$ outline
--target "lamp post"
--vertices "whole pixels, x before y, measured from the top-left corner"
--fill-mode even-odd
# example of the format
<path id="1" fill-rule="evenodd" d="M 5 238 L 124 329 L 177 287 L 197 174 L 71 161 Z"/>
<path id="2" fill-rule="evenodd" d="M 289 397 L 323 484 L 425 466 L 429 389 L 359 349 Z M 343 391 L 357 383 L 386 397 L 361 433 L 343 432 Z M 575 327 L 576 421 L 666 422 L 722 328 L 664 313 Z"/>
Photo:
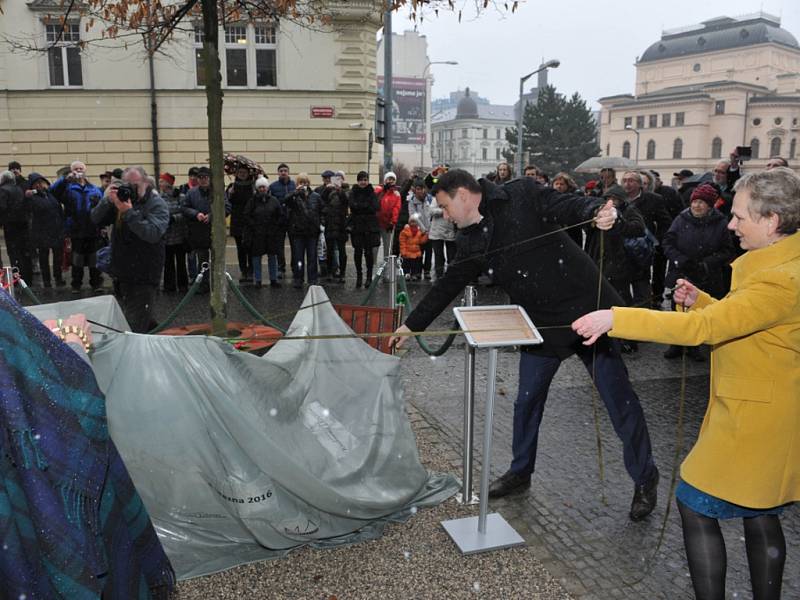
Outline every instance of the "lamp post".
<path id="1" fill-rule="evenodd" d="M 639 146 L 640 134 L 639 130 L 630 125 L 626 125 L 625 129 L 633 132 L 636 136 L 635 162 L 638 168 L 639 160 Z"/>
<path id="2" fill-rule="evenodd" d="M 432 65 L 436 64 L 453 65 L 458 65 L 458 61 L 428 61 L 428 62 L 423 71 L 422 77 L 425 82 L 425 87 L 426 97 L 423 103 L 423 138 L 420 146 L 420 169 L 424 171 L 424 149 L 425 143 L 428 137 L 427 114 L 428 91 L 427 78 L 428 71 Z"/>
<path id="3" fill-rule="evenodd" d="M 550 68 L 556 68 L 560 66 L 560 60 L 554 59 L 543 64 L 536 70 L 520 78 L 519 91 L 519 108 L 517 120 L 517 135 L 518 137 L 516 155 L 517 169 L 517 176 L 521 176 L 523 169 L 523 146 L 522 142 L 523 134 L 523 119 L 525 106 L 523 104 L 524 83 L 532 76 Z"/>

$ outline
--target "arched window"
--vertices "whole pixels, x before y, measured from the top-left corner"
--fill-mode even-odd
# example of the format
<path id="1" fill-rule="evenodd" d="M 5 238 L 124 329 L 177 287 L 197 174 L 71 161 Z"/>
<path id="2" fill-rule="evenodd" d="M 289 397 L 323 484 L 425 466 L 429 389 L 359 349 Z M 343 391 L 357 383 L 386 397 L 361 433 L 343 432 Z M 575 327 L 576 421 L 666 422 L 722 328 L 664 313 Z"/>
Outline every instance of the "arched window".
<path id="1" fill-rule="evenodd" d="M 751 149 L 751 157 L 758 160 L 760 152 L 760 144 L 758 138 L 753 138 L 750 143 Z"/>
<path id="2" fill-rule="evenodd" d="M 797 139 L 793 138 L 790 143 L 790 148 L 789 155 L 790 159 L 794 159 L 796 156 L 796 145 Z"/>
<path id="3" fill-rule="evenodd" d="M 780 156 L 781 152 L 781 139 L 777 137 L 772 139 L 770 146 L 770 157 Z"/>
<path id="4" fill-rule="evenodd" d="M 647 144 L 646 156 L 647 160 L 651 160 L 655 159 L 656 148 L 656 144 L 654 140 L 649 140 Z"/>
<path id="5" fill-rule="evenodd" d="M 625 158 L 630 158 L 631 147 L 630 142 L 626 141 L 625 141 L 622 146 L 622 157 Z"/>
<path id="6" fill-rule="evenodd" d="M 717 159 L 721 158 L 722 154 L 722 141 L 720 137 L 715 137 L 712 142 L 711 153 L 711 157 Z"/>
<path id="7" fill-rule="evenodd" d="M 676 138 L 673 143 L 673 159 L 682 159 L 683 143 L 681 138 Z"/>

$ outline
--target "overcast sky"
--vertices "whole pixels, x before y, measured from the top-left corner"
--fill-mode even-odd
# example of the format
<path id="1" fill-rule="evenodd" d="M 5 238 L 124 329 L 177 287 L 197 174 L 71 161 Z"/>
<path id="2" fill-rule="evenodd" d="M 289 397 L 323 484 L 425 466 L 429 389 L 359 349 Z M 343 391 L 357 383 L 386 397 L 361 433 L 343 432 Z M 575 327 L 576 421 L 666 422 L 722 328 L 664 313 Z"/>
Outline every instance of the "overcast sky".
<path id="1" fill-rule="evenodd" d="M 433 65 L 430 69 L 434 76 L 433 98 L 446 96 L 449 92 L 470 87 L 497 104 L 513 104 L 518 96 L 519 78 L 535 69 L 541 61 L 556 58 L 562 62 L 560 68 L 550 71 L 550 80 L 562 93 L 571 94 L 576 91 L 595 108 L 599 108 L 596 99 L 612 94 L 633 92 L 635 77 L 634 61 L 651 44 L 660 39 L 663 30 L 687 26 L 719 16 L 737 17 L 761 10 L 780 17 L 782 26 L 800 40 L 800 0 L 711 0 L 559 0 L 546 2 L 532 0 L 521 4 L 515 14 L 489 9 L 477 19 L 465 5 L 462 21 L 459 25 L 456 15 L 440 9 L 438 19 L 431 12 L 415 27 L 428 39 L 428 56 L 431 61 L 456 60 L 459 66 Z M 395 13 L 393 28 L 396 33 L 415 28 L 404 13 Z"/>

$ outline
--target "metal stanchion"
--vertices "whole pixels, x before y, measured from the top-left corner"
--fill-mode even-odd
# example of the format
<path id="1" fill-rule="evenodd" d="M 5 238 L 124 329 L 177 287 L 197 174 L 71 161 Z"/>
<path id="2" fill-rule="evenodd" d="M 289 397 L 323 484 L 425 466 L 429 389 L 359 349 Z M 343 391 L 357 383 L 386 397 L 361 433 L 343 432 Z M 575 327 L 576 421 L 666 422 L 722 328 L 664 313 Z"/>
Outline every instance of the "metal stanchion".
<path id="1" fill-rule="evenodd" d="M 397 308 L 397 277 L 398 273 L 397 268 L 397 257 L 391 254 L 388 258 L 389 275 L 390 293 L 390 305 L 393 310 Z"/>
<path id="2" fill-rule="evenodd" d="M 14 278 L 13 267 L 3 267 L 5 280 L 7 287 L 8 292 L 12 299 L 15 299 L 15 295 Z"/>
<path id="3" fill-rule="evenodd" d="M 462 490 L 457 496 L 457 501 L 462 504 L 474 504 L 478 502 L 478 497 L 473 494 L 473 484 L 472 480 L 473 466 L 475 394 L 475 349 L 471 344 L 466 344 L 465 353 L 464 421 L 463 434 Z M 474 306 L 476 292 L 474 286 L 466 286 L 463 306 L 469 307 Z"/>
<path id="4" fill-rule="evenodd" d="M 481 535 L 486 533 L 486 527 L 488 504 L 488 494 L 493 426 L 493 413 L 496 385 L 496 377 L 498 350 L 495 346 L 489 349 L 488 363 L 486 408 L 485 409 L 484 438 L 482 461 L 480 492 L 480 501 L 478 527 L 478 531 Z"/>

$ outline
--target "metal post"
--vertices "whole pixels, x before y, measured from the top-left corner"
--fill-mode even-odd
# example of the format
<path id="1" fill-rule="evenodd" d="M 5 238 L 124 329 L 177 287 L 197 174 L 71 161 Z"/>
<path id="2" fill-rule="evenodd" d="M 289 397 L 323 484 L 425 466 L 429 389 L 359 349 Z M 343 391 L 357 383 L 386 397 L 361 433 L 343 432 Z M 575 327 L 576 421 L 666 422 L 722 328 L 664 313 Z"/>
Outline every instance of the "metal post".
<path id="1" fill-rule="evenodd" d="M 478 526 L 478 533 L 486 534 L 486 523 L 488 507 L 488 492 L 490 472 L 494 398 L 495 394 L 498 351 L 497 347 L 492 347 L 489 352 L 487 380 L 487 401 L 486 399 L 484 442 L 481 474 L 480 503 Z"/>
<path id="2" fill-rule="evenodd" d="M 475 348 L 467 343 L 465 353 L 464 423 L 463 434 L 463 459 L 462 490 L 458 501 L 463 504 L 473 504 L 478 500 L 473 494 L 472 474 L 473 470 L 474 423 L 475 389 Z M 475 286 L 467 286 L 465 289 L 464 306 L 474 306 L 475 296 Z"/>
<path id="3" fill-rule="evenodd" d="M 12 299 L 15 299 L 14 278 L 13 272 L 13 268 L 9 266 L 4 267 L 5 279 L 8 287 L 7 288 L 8 292 Z"/>
<path id="4" fill-rule="evenodd" d="M 529 76 L 520 78 L 519 91 L 519 99 L 517 125 L 517 137 L 518 137 L 516 153 L 517 171 L 514 175 L 517 177 L 522 177 L 524 168 L 523 161 L 523 145 L 522 141 L 523 135 L 523 120 L 525 104 L 528 103 L 523 103 L 524 83 L 530 75 Z"/>
<path id="5" fill-rule="evenodd" d="M 384 14 L 384 27 L 383 38 L 384 60 L 384 79 L 383 94 L 385 101 L 385 115 L 384 120 L 385 124 L 384 141 L 384 172 L 392 171 L 393 165 L 393 122 L 392 118 L 393 96 L 393 79 L 392 45 L 393 40 L 392 35 L 392 3 L 387 1 L 386 5 L 387 9 Z"/>
<path id="6" fill-rule="evenodd" d="M 397 268 L 396 261 L 397 257 L 391 254 L 388 258 L 389 273 L 390 295 L 390 305 L 393 310 L 397 308 Z"/>

